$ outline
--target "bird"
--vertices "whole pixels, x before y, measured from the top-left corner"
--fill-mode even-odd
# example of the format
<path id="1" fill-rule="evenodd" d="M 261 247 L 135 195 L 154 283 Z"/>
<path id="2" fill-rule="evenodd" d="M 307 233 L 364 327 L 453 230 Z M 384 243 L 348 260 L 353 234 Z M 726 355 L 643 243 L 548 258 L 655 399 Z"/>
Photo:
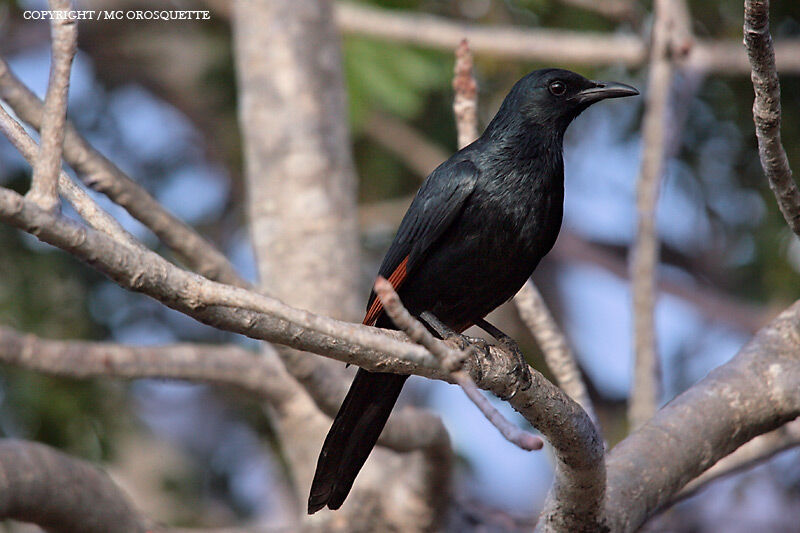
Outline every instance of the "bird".
<path id="1" fill-rule="evenodd" d="M 568 70 L 552 68 L 533 71 L 516 82 L 481 136 L 437 167 L 423 182 L 405 215 L 378 271 L 391 283 L 409 312 L 422 320 L 441 337 L 462 332 L 475 324 L 496 338 L 510 339 L 484 319 L 486 315 L 516 294 L 554 244 L 562 223 L 564 194 L 563 137 L 570 122 L 591 105 L 605 99 L 639 95 L 635 87 L 615 82 L 593 81 Z M 326 437 L 317 464 L 308 501 L 309 515 L 325 507 L 335 511 L 343 504 L 392 411 L 408 376 L 359 369 Z M 381 328 L 396 329 L 373 290 L 369 295 L 363 324 Z M 523 357 L 519 367 L 521 387 L 530 386 L 530 374 Z"/>

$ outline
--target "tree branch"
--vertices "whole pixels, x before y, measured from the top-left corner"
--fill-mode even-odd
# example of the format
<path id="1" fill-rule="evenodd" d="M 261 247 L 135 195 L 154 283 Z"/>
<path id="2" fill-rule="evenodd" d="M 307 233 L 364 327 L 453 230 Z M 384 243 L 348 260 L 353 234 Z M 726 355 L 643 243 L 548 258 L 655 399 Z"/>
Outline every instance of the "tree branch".
<path id="1" fill-rule="evenodd" d="M 656 226 L 656 210 L 659 191 L 664 170 L 667 137 L 666 133 L 674 69 L 674 44 L 679 31 L 679 2 L 675 0 L 656 0 L 653 28 L 648 90 L 643 121 L 643 154 L 637 189 L 637 200 L 638 224 L 636 237 L 631 254 L 631 288 L 633 299 L 634 343 L 634 372 L 628 410 L 631 426 L 636 428 L 650 418 L 658 407 L 661 391 L 659 360 L 655 335 L 655 284 L 659 252 L 658 236 Z"/>
<path id="2" fill-rule="evenodd" d="M 292 401 L 297 391 L 292 380 L 275 354 L 255 353 L 235 345 L 207 345 L 184 343 L 156 346 L 131 346 L 105 342 L 49 340 L 28 334 L 22 334 L 11 328 L 0 325 L 0 362 L 51 375 L 72 378 L 106 377 L 127 379 L 158 378 L 185 380 L 236 389 L 268 402 L 279 410 Z M 440 446 L 450 446 L 447 434 L 437 417 L 425 411 L 408 408 L 394 413 L 381 438 L 380 444 L 398 451 L 403 451 Z M 339 398 L 333 398 L 324 412 L 332 417 L 337 412 Z M 420 422 L 424 417 L 435 418 L 437 423 L 429 427 L 430 421 Z"/>
<path id="3" fill-rule="evenodd" d="M 41 146 L 34 165 L 31 188 L 28 194 L 30 198 L 45 209 L 57 210 L 59 206 L 58 193 L 58 178 L 61 167 L 62 146 L 64 141 L 67 103 L 71 66 L 77 47 L 77 22 L 65 16 L 51 19 L 51 66 L 48 87 L 44 105 L 44 117 L 41 130 Z M 50 11 L 65 13 L 71 10 L 73 3 L 69 0 L 49 0 Z"/>
<path id="4" fill-rule="evenodd" d="M 192 228 L 170 213 L 153 197 L 109 160 L 93 148 L 77 131 L 71 123 L 66 121 L 63 145 L 63 157 L 78 173 L 87 186 L 104 194 L 151 230 L 190 267 L 205 277 L 246 288 L 249 284 L 240 277 L 225 256 Z M 8 104 L 20 118 L 36 129 L 41 130 L 44 118 L 44 105 L 10 70 L 6 62 L 0 57 L 0 98 Z"/>
<path id="5" fill-rule="evenodd" d="M 450 156 L 447 152 L 424 137 L 416 130 L 401 120 L 389 115 L 379 112 L 373 112 L 365 122 L 364 129 L 365 133 L 382 147 L 395 155 L 412 171 L 423 178 L 429 175 L 435 168 Z M 405 208 L 397 219 L 392 218 L 393 224 L 398 223 L 405 211 Z"/>
<path id="6" fill-rule="evenodd" d="M 781 212 L 790 228 L 796 235 L 800 236 L 800 193 L 794 180 L 785 151 L 781 142 L 781 111 L 780 84 L 776 67 L 775 54 L 769 29 L 769 0 L 745 0 L 744 27 L 744 41 L 752 70 L 751 77 L 755 93 L 753 108 L 753 115 L 758 141 L 760 160 Z"/>
<path id="7" fill-rule="evenodd" d="M 462 369 L 465 359 L 471 355 L 467 350 L 456 350 L 436 340 L 430 332 L 405 309 L 391 284 L 385 279 L 379 276 L 374 286 L 376 293 L 388 315 L 399 329 L 407 334 L 411 340 L 425 347 L 438 359 L 443 370 L 451 375 L 453 379 L 490 422 L 497 428 L 506 440 L 527 451 L 537 450 L 543 448 L 543 442 L 540 438 L 522 430 L 510 422 L 483 396 L 468 373 Z"/>
<path id="8" fill-rule="evenodd" d="M 533 335 L 541 349 L 548 367 L 556 379 L 558 385 L 585 410 L 594 423 L 599 427 L 598 421 L 589 395 L 573 353 L 569 346 L 566 337 L 560 329 L 533 282 L 529 279 L 520 291 L 515 295 L 514 300 L 521 318 Z"/>
<path id="9" fill-rule="evenodd" d="M 672 500 L 681 488 L 742 445 L 757 436 L 777 428 L 800 415 L 800 316 L 800 300 L 765 327 L 729 362 L 714 370 L 705 378 L 660 409 L 653 418 L 611 450 L 608 459 L 608 486 L 605 504 L 606 525 L 614 532 L 635 531 L 646 519 Z"/>
<path id="10" fill-rule="evenodd" d="M 75 184 L 69 176 L 59 168 L 58 183 L 59 190 L 68 202 L 73 206 L 80 216 L 94 228 L 113 237 L 122 243 L 135 248 L 139 248 L 143 246 L 112 217 L 98 206 L 94 201 L 85 191 Z M 39 151 L 35 142 L 27 133 L 23 127 L 0 105 L 0 130 L 31 165 L 35 162 Z"/>
<path id="11" fill-rule="evenodd" d="M 635 35 L 611 34 L 606 35 L 578 32 L 540 29 L 533 30 L 514 26 L 495 26 L 489 27 L 454 21 L 433 15 L 394 11 L 345 2 L 336 4 L 336 15 L 339 28 L 345 33 L 351 33 L 453 51 L 463 39 L 467 40 L 474 51 L 496 56 L 541 61 L 590 65 L 619 64 L 634 66 L 641 64 L 646 56 L 645 44 Z"/>
<path id="12" fill-rule="evenodd" d="M 454 94 L 453 108 L 457 131 L 457 141 L 459 149 L 464 148 L 479 137 L 477 114 L 477 84 L 473 72 L 473 59 L 467 39 L 463 39 L 456 48 L 455 53 L 454 77 L 452 83 Z"/>
<path id="13" fill-rule="evenodd" d="M 359 4 L 342 2 L 336 4 L 336 15 L 340 29 L 345 33 L 362 35 L 450 51 L 456 48 L 462 39 L 467 39 L 474 53 L 525 60 L 553 63 L 564 63 L 595 68 L 602 65 L 640 66 L 646 62 L 648 46 L 637 34 L 612 34 L 536 29 L 507 25 L 486 26 L 453 21 L 443 17 L 370 7 Z M 697 39 L 684 60 L 687 66 L 699 70 L 724 74 L 743 74 L 749 71 L 746 55 L 738 43 Z M 800 40 L 789 39 L 778 43 L 776 53 L 779 67 L 786 72 L 800 72 Z"/>
<path id="14" fill-rule="evenodd" d="M 759 436 L 744 444 L 734 452 L 721 459 L 701 475 L 690 482 L 682 489 L 671 504 L 692 496 L 716 480 L 738 473 L 762 463 L 782 452 L 800 445 L 800 420 L 796 419 L 772 431 Z"/>
<path id="15" fill-rule="evenodd" d="M 34 523 L 50 531 L 67 533 L 79 531 L 85 533 L 106 533 L 110 531 L 122 531 L 134 533 L 143 533 L 155 531 L 155 524 L 138 513 L 122 492 L 105 473 L 86 462 L 75 459 L 41 444 L 8 439 L 1 439 L 0 444 L 0 518 Z"/>

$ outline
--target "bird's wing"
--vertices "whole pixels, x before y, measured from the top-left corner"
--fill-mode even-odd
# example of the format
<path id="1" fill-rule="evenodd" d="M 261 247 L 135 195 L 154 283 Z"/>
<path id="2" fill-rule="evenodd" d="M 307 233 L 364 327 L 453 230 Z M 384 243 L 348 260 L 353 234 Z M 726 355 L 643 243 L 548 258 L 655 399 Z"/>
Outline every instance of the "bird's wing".
<path id="1" fill-rule="evenodd" d="M 379 275 L 387 278 L 396 290 L 422 261 L 433 245 L 458 216 L 475 187 L 479 172 L 472 162 L 464 160 L 453 164 L 443 164 L 428 177 L 419 190 L 401 223 L 393 242 L 388 251 L 379 270 Z M 368 302 L 364 324 L 373 325 L 383 310 L 381 303 L 372 290 Z"/>

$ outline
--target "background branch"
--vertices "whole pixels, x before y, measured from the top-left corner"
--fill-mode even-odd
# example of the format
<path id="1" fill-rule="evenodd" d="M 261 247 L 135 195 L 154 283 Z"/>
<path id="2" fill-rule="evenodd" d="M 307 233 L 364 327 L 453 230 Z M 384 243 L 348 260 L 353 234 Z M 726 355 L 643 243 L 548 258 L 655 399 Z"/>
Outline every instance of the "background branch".
<path id="1" fill-rule="evenodd" d="M 515 295 L 514 300 L 521 318 L 536 339 L 541 349 L 548 367 L 556 379 L 558 385 L 562 389 L 585 410 L 595 424 L 599 428 L 597 417 L 574 355 L 566 339 L 546 305 L 541 295 L 530 278 L 520 291 Z"/>
<path id="2" fill-rule="evenodd" d="M 63 157 L 76 171 L 87 186 L 104 194 L 151 230 L 190 267 L 205 277 L 234 285 L 245 287 L 250 285 L 240 277 L 226 257 L 188 225 L 167 211 L 156 199 L 109 160 L 91 146 L 77 131 L 71 123 L 66 121 L 63 145 Z M 43 124 L 44 106 L 40 99 L 11 72 L 6 61 L 0 58 L 0 98 L 7 103 L 22 120 L 41 132 Z"/>
<path id="3" fill-rule="evenodd" d="M 644 44 L 637 36 L 620 34 L 608 35 L 541 29 L 533 31 L 511 26 L 495 26 L 489 27 L 453 21 L 433 15 L 391 11 L 347 2 L 341 2 L 336 4 L 336 16 L 340 29 L 344 32 L 437 48 L 450 51 L 454 50 L 463 39 L 467 40 L 474 51 L 497 56 L 557 63 L 588 64 L 594 65 L 617 64 L 632 66 L 641 64 L 647 55 Z"/>
<path id="4" fill-rule="evenodd" d="M 629 0 L 561 0 L 561 3 L 594 12 L 606 17 L 617 20 L 630 21 L 636 21 L 641 15 L 641 9 L 637 2 Z"/>
<path id="5" fill-rule="evenodd" d="M 75 459 L 41 444 L 7 439 L 0 442 L 0 517 L 34 523 L 50 531 L 68 533 L 79 531 L 85 533 L 107 533 L 111 531 L 123 531 L 133 533 L 155 532 L 155 524 L 140 515 L 121 491 L 106 474 L 86 462 Z"/>
<path id="6" fill-rule="evenodd" d="M 66 17 L 54 17 L 51 21 L 51 66 L 48 87 L 44 105 L 44 115 L 41 131 L 41 146 L 34 165 L 31 188 L 29 192 L 30 198 L 46 209 L 57 209 L 59 204 L 57 192 L 59 174 L 61 167 L 61 156 L 64 137 L 71 66 L 77 47 L 77 22 Z M 72 2 L 68 0 L 49 0 L 50 11 L 66 12 L 72 9 Z"/>
<path id="7" fill-rule="evenodd" d="M 495 25 L 489 26 L 452 21 L 435 15 L 407 13 L 339 1 L 336 6 L 337 21 L 343 33 L 362 35 L 450 51 L 456 48 L 462 39 L 467 39 L 474 53 L 515 59 L 596 67 L 606 65 L 640 66 L 648 61 L 648 45 L 638 35 L 622 33 L 607 34 L 524 28 L 508 25 Z M 682 59 L 686 66 L 700 71 L 726 74 L 743 74 L 750 71 L 747 58 L 738 42 L 696 39 L 686 57 Z M 778 43 L 776 51 L 777 63 L 784 72 L 800 72 L 800 40 L 788 39 Z"/>
<path id="8" fill-rule="evenodd" d="M 112 217 L 98 206 L 96 202 L 82 189 L 74 183 L 70 177 L 58 168 L 58 183 L 59 191 L 85 221 L 92 227 L 113 237 L 122 243 L 135 248 L 143 246 Z M 0 105 L 0 130 L 31 165 L 35 162 L 38 152 L 36 143 L 27 133 L 24 128 Z"/>
<path id="9" fill-rule="evenodd" d="M 650 66 L 643 124 L 643 152 L 636 199 L 638 218 L 636 237 L 631 253 L 631 271 L 632 311 L 634 327 L 633 351 L 634 355 L 634 369 L 631 393 L 629 400 L 629 419 L 632 427 L 636 428 L 650 418 L 656 410 L 660 401 L 661 389 L 660 369 L 655 332 L 655 289 L 659 250 L 659 240 L 656 225 L 656 210 L 659 191 L 664 170 L 667 145 L 667 124 L 674 71 L 674 44 L 679 32 L 677 28 L 680 21 L 678 0 L 655 0 Z"/>

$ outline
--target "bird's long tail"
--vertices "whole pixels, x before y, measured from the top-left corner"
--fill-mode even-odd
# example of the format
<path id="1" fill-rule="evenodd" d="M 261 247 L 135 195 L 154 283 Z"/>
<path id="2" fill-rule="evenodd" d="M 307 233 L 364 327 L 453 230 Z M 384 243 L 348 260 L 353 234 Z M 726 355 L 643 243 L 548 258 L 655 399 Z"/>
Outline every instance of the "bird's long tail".
<path id="1" fill-rule="evenodd" d="M 324 443 L 318 461 L 308 500 L 308 513 L 312 514 L 326 506 L 333 510 L 340 507 L 349 493 L 356 477 L 376 443 L 408 376 L 384 373 L 375 373 L 359 369 L 346 397 L 337 414 Z"/>

